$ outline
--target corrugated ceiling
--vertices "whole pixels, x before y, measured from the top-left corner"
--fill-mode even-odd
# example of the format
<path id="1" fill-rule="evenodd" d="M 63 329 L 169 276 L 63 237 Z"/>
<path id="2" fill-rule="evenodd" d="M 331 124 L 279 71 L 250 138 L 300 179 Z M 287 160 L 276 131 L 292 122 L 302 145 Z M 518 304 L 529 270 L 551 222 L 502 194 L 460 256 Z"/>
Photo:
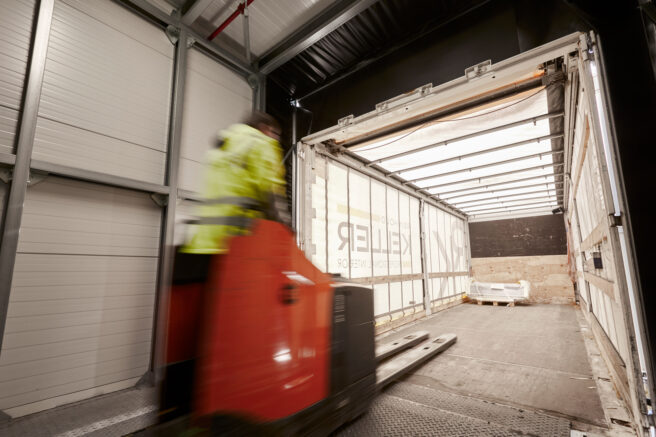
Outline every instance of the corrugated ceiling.
<path id="1" fill-rule="evenodd" d="M 331 4 L 332 0 L 255 0 L 248 6 L 251 52 L 256 56 L 260 56 L 280 42 Z M 214 0 L 201 14 L 199 19 L 211 24 L 215 28 L 222 24 L 237 8 L 240 2 L 239 0 Z M 239 16 L 224 29 L 223 33 L 242 46 L 244 41 L 243 17 Z"/>

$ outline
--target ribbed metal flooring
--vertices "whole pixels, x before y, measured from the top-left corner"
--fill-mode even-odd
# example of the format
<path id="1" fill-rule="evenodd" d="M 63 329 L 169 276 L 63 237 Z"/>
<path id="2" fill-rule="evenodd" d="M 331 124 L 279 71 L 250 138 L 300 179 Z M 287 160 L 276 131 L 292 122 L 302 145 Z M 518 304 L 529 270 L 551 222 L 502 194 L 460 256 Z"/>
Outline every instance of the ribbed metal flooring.
<path id="1" fill-rule="evenodd" d="M 506 436 L 521 435 L 565 437 L 570 436 L 570 424 L 568 420 L 497 404 L 449 393 L 404 382 L 398 382 L 379 396 L 365 415 L 339 430 L 336 435 L 341 437 L 354 436 L 450 436 Z"/>

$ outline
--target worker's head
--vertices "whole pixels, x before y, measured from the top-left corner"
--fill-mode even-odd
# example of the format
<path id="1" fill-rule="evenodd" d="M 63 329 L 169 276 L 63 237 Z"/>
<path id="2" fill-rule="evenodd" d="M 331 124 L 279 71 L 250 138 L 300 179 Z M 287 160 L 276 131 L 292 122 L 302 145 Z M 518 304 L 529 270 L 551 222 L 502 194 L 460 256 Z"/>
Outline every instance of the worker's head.
<path id="1" fill-rule="evenodd" d="M 258 111 L 253 111 L 246 121 L 245 124 L 259 130 L 265 135 L 278 141 L 280 140 L 281 132 L 280 124 L 278 122 L 274 117 L 266 113 Z"/>

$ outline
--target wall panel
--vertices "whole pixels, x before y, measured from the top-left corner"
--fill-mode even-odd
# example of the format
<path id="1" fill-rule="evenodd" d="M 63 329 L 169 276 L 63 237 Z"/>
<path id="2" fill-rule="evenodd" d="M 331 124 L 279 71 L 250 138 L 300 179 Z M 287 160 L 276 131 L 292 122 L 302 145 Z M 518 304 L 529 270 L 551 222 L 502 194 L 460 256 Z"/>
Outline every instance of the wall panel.
<path id="1" fill-rule="evenodd" d="M 215 146 L 222 130 L 242 120 L 250 113 L 252 106 L 252 91 L 246 80 L 194 48 L 188 51 L 188 65 L 183 112 L 180 172 L 180 188 L 197 192 L 201 192 L 203 167 L 206 151 Z"/>
<path id="2" fill-rule="evenodd" d="M 52 405 L 53 399 L 110 384 L 131 385 L 149 368 L 158 260 L 161 212 L 147 194 L 55 177 L 49 178 L 28 188 L 12 284 L 7 321 L 0 360 L 0 408 L 12 415 L 24 415 Z"/>
<path id="3" fill-rule="evenodd" d="M 14 143 L 18 116 L 21 103 L 29 53 L 32 25 L 35 6 L 35 0 L 2 0 L 2 12 L 0 16 L 0 153 L 14 153 Z"/>
<path id="4" fill-rule="evenodd" d="M 55 3 L 32 159 L 160 184 L 164 183 L 173 59 L 173 46 L 168 40 L 163 31 L 109 0 L 90 1 L 62 0 Z"/>

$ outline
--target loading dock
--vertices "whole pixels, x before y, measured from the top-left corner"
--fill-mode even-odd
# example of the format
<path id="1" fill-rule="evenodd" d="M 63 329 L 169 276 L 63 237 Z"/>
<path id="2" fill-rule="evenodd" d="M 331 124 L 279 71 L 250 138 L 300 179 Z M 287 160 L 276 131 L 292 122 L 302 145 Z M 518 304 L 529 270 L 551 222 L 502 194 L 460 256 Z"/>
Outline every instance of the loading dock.
<path id="1" fill-rule="evenodd" d="M 288 171 L 300 245 L 319 267 L 375 289 L 376 328 L 381 336 L 422 323 L 438 326 L 455 318 L 489 320 L 499 340 L 513 322 L 522 331 L 562 316 L 573 330 L 578 322 L 583 337 L 553 334 L 531 344 L 546 349 L 577 345 L 558 361 L 545 360 L 546 372 L 573 378 L 552 397 L 533 397 L 515 386 L 516 404 L 571 421 L 576 429 L 630 423 L 639 434 L 652 427 L 651 398 L 653 391 L 646 281 L 649 267 L 638 271 L 638 249 L 644 255 L 645 225 L 637 239 L 631 227 L 645 220 L 636 207 L 637 182 L 650 172 L 627 173 L 628 124 L 619 107 L 641 120 L 628 96 L 608 93 L 619 62 L 607 63 L 601 46 L 616 36 L 575 23 L 537 36 L 526 30 L 524 7 L 464 3 L 445 18 L 443 36 L 458 32 L 448 23 L 470 14 L 495 44 L 480 44 L 480 34 L 443 44 L 409 76 L 403 46 L 394 45 L 397 67 L 376 72 L 382 53 L 335 74 L 331 61 L 310 66 L 332 35 L 344 38 L 344 23 L 366 23 L 375 1 L 320 3 L 311 19 L 273 42 L 261 33 L 243 43 L 249 54 L 243 60 L 222 40 L 212 44 L 203 36 L 211 16 L 231 13 L 225 2 L 135 1 L 3 0 L 0 21 L 0 209 L 2 248 L 0 260 L 0 422 L 7 421 L 74 402 L 152 382 L 160 353 L 155 346 L 167 297 L 160 287 L 169 280 L 172 243 L 182 235 L 175 222 L 191 214 L 199 192 L 197 173 L 216 127 L 236 121 L 239 111 L 256 107 L 278 113 L 296 144 Z M 463 305 L 470 279 L 494 282 L 531 281 L 531 305 L 509 308 Z M 591 375 L 582 359 L 585 348 L 592 374 L 605 366 L 609 373 L 596 381 L 598 392 L 617 390 L 627 415 L 602 414 L 585 390 L 572 394 L 590 406 L 582 412 L 562 401 Z M 477 384 L 468 388 L 473 399 L 505 400 L 503 387 L 487 384 L 483 374 L 495 372 L 479 363 L 498 360 L 491 344 L 474 337 L 457 345 L 470 351 Z M 528 350 L 509 361 L 511 368 L 529 370 L 540 353 Z M 514 10 L 519 56 L 515 56 L 504 31 L 509 25 L 507 8 Z M 424 373 L 450 362 L 437 358 L 401 384 L 418 384 Z M 547 236 L 568 249 L 528 254 L 537 244 L 548 247 Z M 504 235 L 506 245 L 477 238 L 489 234 Z M 241 29 L 228 28 L 231 39 L 249 30 L 247 17 Z M 475 52 L 473 56 L 449 57 L 451 42 L 456 53 Z M 644 44 L 623 44 L 623 51 L 643 49 Z M 651 88 L 631 95 L 649 99 Z M 563 232 L 554 230 L 554 219 L 564 226 Z M 598 352 L 587 349 L 591 335 Z M 384 75 L 396 79 L 381 87 Z M 367 74 L 377 79 L 363 87 Z M 337 83 L 349 74 L 352 84 Z M 554 10 L 569 18 L 560 4 Z M 463 395 L 451 385 L 450 395 Z M 315 118 L 306 131 L 310 111 Z"/>

